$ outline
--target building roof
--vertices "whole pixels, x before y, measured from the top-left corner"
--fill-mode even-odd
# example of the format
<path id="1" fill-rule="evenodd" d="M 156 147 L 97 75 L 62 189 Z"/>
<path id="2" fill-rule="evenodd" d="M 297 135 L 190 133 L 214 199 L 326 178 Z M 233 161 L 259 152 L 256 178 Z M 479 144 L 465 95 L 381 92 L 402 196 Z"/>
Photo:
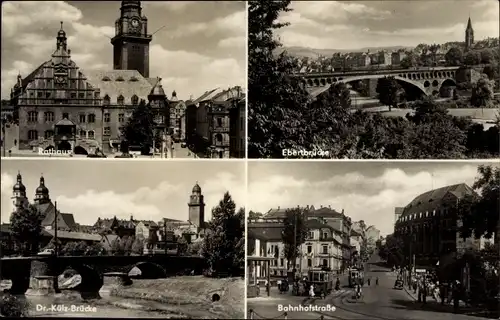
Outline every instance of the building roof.
<path id="1" fill-rule="evenodd" d="M 306 227 L 310 230 L 323 229 L 328 229 L 332 230 L 333 228 L 330 226 L 323 223 L 316 219 L 307 219 L 305 225 L 306 223 Z"/>
<path id="2" fill-rule="evenodd" d="M 142 223 L 146 226 L 152 226 L 150 227 L 158 226 L 158 225 L 155 221 L 149 220 L 133 220 L 134 223 L 139 224 L 137 223 Z"/>
<path id="3" fill-rule="evenodd" d="M 75 123 L 70 120 L 66 118 L 62 119 L 55 124 L 55 126 L 75 126 Z"/>
<path id="4" fill-rule="evenodd" d="M 75 218 L 74 220 L 74 215 L 69 213 L 58 213 L 60 214 L 62 218 L 69 227 L 75 227 L 76 225 Z"/>
<path id="5" fill-rule="evenodd" d="M 53 208 L 53 204 L 50 202 L 46 203 L 40 204 L 37 203 L 34 203 L 33 206 L 37 209 L 40 214 L 45 215 L 49 209 Z"/>
<path id="6" fill-rule="evenodd" d="M 286 216 L 286 211 L 291 208 L 283 208 L 277 207 L 279 208 L 274 208 L 269 210 L 268 212 L 264 214 L 262 218 L 265 219 L 284 219 Z"/>
<path id="7" fill-rule="evenodd" d="M 65 239 L 74 240 L 89 241 L 93 241 L 100 242 L 102 238 L 101 236 L 97 234 L 93 234 L 78 232 L 71 232 L 58 230 L 57 233 L 58 238 Z M 54 230 L 45 230 L 49 235 L 54 236 L 55 234 Z"/>
<path id="8" fill-rule="evenodd" d="M 282 229 L 281 227 L 277 228 L 249 227 L 248 228 L 248 238 L 251 239 L 257 239 L 267 241 L 282 241 Z"/>
<path id="9" fill-rule="evenodd" d="M 355 236 L 357 237 L 362 236 L 362 234 L 353 229 L 351 229 L 351 233 L 350 234 L 351 236 Z"/>
<path id="10" fill-rule="evenodd" d="M 147 98 L 158 79 L 145 78 L 136 70 L 111 70 L 107 71 L 99 70 L 90 70 L 82 72 L 87 77 L 87 81 L 95 87 L 100 89 L 101 98 L 103 98 L 107 95 L 109 96 L 112 104 L 116 104 L 117 99 L 120 95 L 124 97 L 124 104 L 130 104 L 133 96 L 135 95 L 140 99 L 148 100 Z"/>
<path id="11" fill-rule="evenodd" d="M 461 183 L 440 188 L 428 191 L 419 195 L 412 200 L 405 208 L 403 213 L 401 217 L 409 216 L 409 215 L 422 212 L 431 211 L 438 207 L 442 206 L 446 201 L 446 197 L 449 195 L 456 199 L 462 198 L 466 195 L 476 195 L 473 189 L 466 184 L 465 183 Z"/>
<path id="12" fill-rule="evenodd" d="M 314 217 L 329 218 L 342 218 L 345 216 L 344 215 L 329 207 L 324 207 L 308 212 L 308 216 Z"/>

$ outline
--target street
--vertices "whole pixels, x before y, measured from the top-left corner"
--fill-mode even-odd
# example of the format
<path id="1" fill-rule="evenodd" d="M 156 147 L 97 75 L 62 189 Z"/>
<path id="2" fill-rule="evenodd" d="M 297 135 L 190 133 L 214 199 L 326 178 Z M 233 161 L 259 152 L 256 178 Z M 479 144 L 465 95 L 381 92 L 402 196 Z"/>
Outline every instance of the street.
<path id="1" fill-rule="evenodd" d="M 365 272 L 365 284 L 363 288 L 363 296 L 358 302 L 352 298 L 353 294 L 352 289 L 347 287 L 347 281 L 345 276 L 341 281 L 342 290 L 333 293 L 324 299 L 316 298 L 298 297 L 292 296 L 291 292 L 280 295 L 277 289 L 273 288 L 270 298 L 265 295 L 265 290 L 261 290 L 261 297 L 248 299 L 247 308 L 253 311 L 253 319 L 285 319 L 284 311 L 278 311 L 279 305 L 296 307 L 300 305 L 335 306 L 335 311 L 321 311 L 309 312 L 287 311 L 287 319 L 322 319 L 328 319 L 351 320 L 363 319 L 386 320 L 399 320 L 403 319 L 414 320 L 426 320 L 430 319 L 443 320 L 458 320 L 487 319 L 471 315 L 461 314 L 454 314 L 448 306 L 441 306 L 429 297 L 426 305 L 416 302 L 406 290 L 397 290 L 393 288 L 396 277 L 388 268 L 379 266 L 379 257 L 374 255 L 367 264 Z M 367 286 L 367 278 L 371 278 L 371 285 Z M 375 278 L 379 278 L 379 285 L 375 284 Z"/>

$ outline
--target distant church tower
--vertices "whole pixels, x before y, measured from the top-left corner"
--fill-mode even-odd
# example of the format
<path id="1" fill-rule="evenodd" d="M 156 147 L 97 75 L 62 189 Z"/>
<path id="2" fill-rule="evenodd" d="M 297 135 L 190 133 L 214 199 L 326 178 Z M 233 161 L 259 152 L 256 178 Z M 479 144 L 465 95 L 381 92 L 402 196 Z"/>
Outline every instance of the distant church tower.
<path id="1" fill-rule="evenodd" d="M 50 202 L 49 191 L 47 187 L 45 185 L 45 181 L 43 175 L 40 179 L 40 184 L 35 193 L 35 198 L 34 200 L 35 204 L 43 204 L 48 203 Z"/>
<path id="2" fill-rule="evenodd" d="M 149 75 L 149 44 L 152 40 L 152 36 L 147 34 L 147 18 L 142 15 L 142 10 L 140 1 L 121 1 L 121 14 L 115 23 L 115 36 L 110 40 L 114 48 L 113 59 L 113 65 L 115 70 L 136 70 L 148 79 Z"/>
<path id="3" fill-rule="evenodd" d="M 467 27 L 465 33 L 465 49 L 468 50 L 472 48 L 474 41 L 474 29 L 473 31 L 471 20 L 469 16 Z"/>
<path id="4" fill-rule="evenodd" d="M 190 197 L 190 202 L 188 203 L 189 209 L 189 221 L 194 224 L 198 226 L 198 228 L 202 228 L 204 224 L 204 207 L 205 209 L 204 197 L 201 192 L 201 187 L 196 183 L 192 190 L 192 193 Z"/>
<path id="5" fill-rule="evenodd" d="M 13 187 L 13 196 L 12 196 L 14 208 L 15 208 L 15 212 L 19 211 L 19 210 L 28 208 L 29 204 L 29 202 L 26 195 L 26 188 L 22 182 L 22 177 L 20 173 L 21 172 L 18 172 L 17 177 L 17 181 L 15 185 Z"/>

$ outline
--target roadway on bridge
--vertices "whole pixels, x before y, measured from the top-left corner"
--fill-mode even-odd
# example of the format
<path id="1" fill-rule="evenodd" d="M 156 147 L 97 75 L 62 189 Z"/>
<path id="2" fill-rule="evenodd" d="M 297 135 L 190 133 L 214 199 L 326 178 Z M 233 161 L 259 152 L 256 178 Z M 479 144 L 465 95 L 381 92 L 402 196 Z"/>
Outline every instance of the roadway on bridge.
<path id="1" fill-rule="evenodd" d="M 363 289 L 363 297 L 358 302 L 353 297 L 353 291 L 345 287 L 341 290 L 334 293 L 324 299 L 304 299 L 304 297 L 294 297 L 289 293 L 281 295 L 276 291 L 269 297 L 264 297 L 248 299 L 247 308 L 255 311 L 253 319 L 284 319 L 283 312 L 278 312 L 278 304 L 296 306 L 300 304 L 304 306 L 311 305 L 323 306 L 330 305 L 335 306 L 335 311 L 326 312 L 294 312 L 288 311 L 287 319 L 320 319 L 359 320 L 363 319 L 384 320 L 477 320 L 486 318 L 463 314 L 454 314 L 448 306 L 443 307 L 429 298 L 426 305 L 417 302 L 404 290 L 397 290 L 393 288 L 396 277 L 388 268 L 377 265 L 381 261 L 374 255 L 368 262 L 365 272 L 365 279 L 371 278 L 371 283 L 369 287 L 366 280 Z M 379 285 L 375 284 L 375 278 L 379 278 Z M 341 284 L 347 284 L 345 277 Z"/>

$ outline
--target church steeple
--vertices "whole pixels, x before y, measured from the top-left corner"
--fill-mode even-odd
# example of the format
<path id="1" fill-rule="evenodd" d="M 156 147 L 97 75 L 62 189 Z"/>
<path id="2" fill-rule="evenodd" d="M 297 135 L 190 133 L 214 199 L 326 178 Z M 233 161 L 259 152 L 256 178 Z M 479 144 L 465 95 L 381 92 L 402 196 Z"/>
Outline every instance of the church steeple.
<path id="1" fill-rule="evenodd" d="M 50 202 L 49 191 L 47 187 L 45 185 L 45 181 L 43 176 L 41 176 L 40 179 L 40 184 L 35 193 L 35 203 L 40 204 L 46 203 Z"/>
<path id="2" fill-rule="evenodd" d="M 466 50 L 468 50 L 473 47 L 472 46 L 474 42 L 474 31 L 472 27 L 472 24 L 470 16 L 469 17 L 467 25 L 465 32 L 465 46 Z"/>
<path id="3" fill-rule="evenodd" d="M 16 184 L 13 187 L 13 194 L 12 199 L 14 200 L 13 203 L 16 212 L 24 208 L 27 208 L 29 204 L 28 201 L 26 194 L 26 188 L 24 185 L 22 181 L 22 177 L 20 171 L 19 173 L 18 171 Z"/>

